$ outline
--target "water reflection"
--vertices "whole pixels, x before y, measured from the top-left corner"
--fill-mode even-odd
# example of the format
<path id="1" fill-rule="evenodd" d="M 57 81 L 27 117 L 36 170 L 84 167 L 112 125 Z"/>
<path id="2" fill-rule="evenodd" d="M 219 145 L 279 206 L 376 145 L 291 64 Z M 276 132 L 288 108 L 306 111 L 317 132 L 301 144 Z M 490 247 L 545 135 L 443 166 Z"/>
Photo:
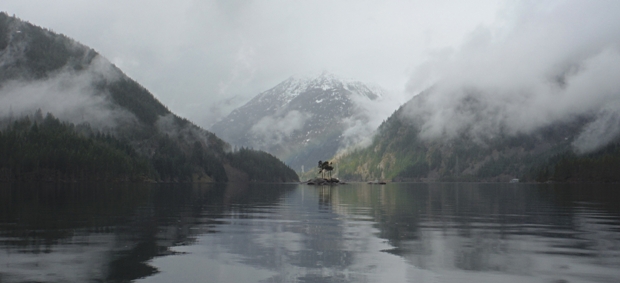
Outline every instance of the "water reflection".
<path id="1" fill-rule="evenodd" d="M 620 206 L 620 194 L 614 186 L 494 184 L 391 184 L 384 186 L 361 184 L 333 187 L 316 187 L 301 185 L 172 185 L 100 184 L 87 186 L 74 184 L 52 185 L 5 185 L 0 188 L 0 282 L 353 282 L 612 282 L 620 280 Z"/>
<path id="2" fill-rule="evenodd" d="M 0 188 L 0 282 L 126 282 L 155 274 L 159 271 L 146 262 L 154 257 L 175 254 L 169 247 L 192 244 L 196 235 L 210 232 L 216 221 L 210 221 L 200 216 L 206 212 L 216 218 L 230 205 L 242 203 L 253 194 L 247 194 L 245 189 L 234 185 L 200 185 L 72 184 L 26 184 L 11 185 L 3 184 Z M 254 200 L 277 201 L 281 191 L 271 189 L 271 193 L 255 194 Z"/>
<path id="3" fill-rule="evenodd" d="M 618 202 L 620 198 L 614 186 L 584 186 L 566 185 L 544 186 L 481 184 L 437 184 L 399 185 L 395 184 L 388 188 L 360 190 L 337 190 L 338 205 L 347 209 L 342 213 L 349 214 L 352 206 L 367 208 L 380 231 L 379 237 L 387 239 L 393 248 L 384 251 L 403 257 L 410 265 L 420 268 L 408 274 L 408 280 L 413 281 L 426 278 L 427 273 L 421 270 L 429 270 L 446 282 L 476 282 L 497 280 L 499 276 L 503 282 L 539 282 L 547 280 L 554 282 L 610 282 L 620 280 L 617 268 L 620 262 Z"/>

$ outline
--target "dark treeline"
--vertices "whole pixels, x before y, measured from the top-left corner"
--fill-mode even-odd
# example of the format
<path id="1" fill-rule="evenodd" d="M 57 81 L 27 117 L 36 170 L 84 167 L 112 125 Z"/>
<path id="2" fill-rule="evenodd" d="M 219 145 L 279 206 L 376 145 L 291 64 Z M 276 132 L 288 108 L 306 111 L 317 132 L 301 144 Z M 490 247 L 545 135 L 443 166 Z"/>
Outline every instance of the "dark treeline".
<path id="1" fill-rule="evenodd" d="M 32 119 L 27 117 L 16 120 L 0 131 L 0 180 L 7 181 L 74 181 L 97 180 L 120 181 L 158 179 L 158 174 L 148 160 L 138 155 L 131 146 L 116 139 L 108 134 L 95 133 L 86 125 L 75 125 L 61 122 L 56 118 L 49 114 L 44 118 L 39 113 Z"/>
<path id="2" fill-rule="evenodd" d="M 152 137 L 153 142 L 148 144 L 149 150 L 141 148 L 141 152 L 150 150 L 151 154 L 137 153 L 135 146 L 110 134 L 96 131 L 86 124 L 76 125 L 62 122 L 49 113 L 45 118 L 39 110 L 32 118 L 28 116 L 11 121 L 3 121 L 4 126 L 0 133 L 0 181 L 48 181 L 52 182 L 97 181 L 153 181 L 176 182 L 229 182 L 224 163 L 247 173 L 249 181 L 276 182 L 298 180 L 296 172 L 266 152 L 245 149 L 216 156 L 199 141 L 195 141 L 190 148 L 186 148 L 173 137 L 166 134 L 157 134 Z"/>
<path id="3" fill-rule="evenodd" d="M 40 111 L 33 117 L 21 118 L 9 123 L 0 133 L 0 180 L 7 181 L 173 181 L 185 182 L 196 181 L 223 182 L 228 181 L 222 162 L 205 150 L 197 141 L 190 155 L 186 154 L 174 140 L 167 135 L 153 136 L 158 141 L 151 156 L 140 155 L 128 142 L 120 140 L 112 135 L 94 131 L 86 124 L 77 125 L 61 122 L 50 114 L 43 118 Z"/>
<path id="4" fill-rule="evenodd" d="M 298 181 L 299 179 L 295 171 L 281 162 L 278 162 L 278 159 L 272 155 L 268 153 L 242 147 L 240 150 L 226 154 L 228 159 L 229 159 L 232 166 L 246 172 L 250 181 L 281 182 L 285 182 Z"/>
<path id="5" fill-rule="evenodd" d="M 205 181 L 224 182 L 228 181 L 227 175 L 222 163 L 216 156 L 206 150 L 199 141 L 194 142 L 192 148 L 185 151 L 176 140 L 168 135 L 160 135 L 155 136 L 156 141 L 154 153 L 150 159 L 151 163 L 158 173 L 161 180 L 168 181 L 180 181 L 184 182 L 195 181 Z M 203 178 L 208 177 L 208 179 Z"/>
<path id="6" fill-rule="evenodd" d="M 557 182 L 620 182 L 620 152 L 620 143 L 615 142 L 593 153 L 582 155 L 577 155 L 572 151 L 568 151 L 554 156 L 545 164 L 535 169 L 532 173 L 537 181 L 542 182 L 550 181 Z"/>

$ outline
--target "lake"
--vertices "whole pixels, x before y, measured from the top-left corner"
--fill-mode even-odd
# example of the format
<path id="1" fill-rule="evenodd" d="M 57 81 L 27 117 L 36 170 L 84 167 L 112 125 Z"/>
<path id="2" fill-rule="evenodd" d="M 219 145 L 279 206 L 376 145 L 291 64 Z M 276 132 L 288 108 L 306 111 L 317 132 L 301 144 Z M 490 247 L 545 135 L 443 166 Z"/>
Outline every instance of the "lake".
<path id="1" fill-rule="evenodd" d="M 0 282 L 331 282 L 620 282 L 620 191 L 618 185 L 433 183 L 392 183 L 386 185 L 352 184 L 329 187 L 285 184 L 0 184 Z"/>

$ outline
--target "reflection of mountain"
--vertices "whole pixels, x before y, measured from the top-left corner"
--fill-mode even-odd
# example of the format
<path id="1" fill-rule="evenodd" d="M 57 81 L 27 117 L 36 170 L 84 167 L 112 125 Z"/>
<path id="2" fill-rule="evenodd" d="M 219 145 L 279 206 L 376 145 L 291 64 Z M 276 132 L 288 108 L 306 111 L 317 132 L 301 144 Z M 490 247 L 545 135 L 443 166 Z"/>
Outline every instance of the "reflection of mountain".
<path id="1" fill-rule="evenodd" d="M 85 187 L 76 185 L 0 187 L 0 279 L 5 282 L 202 282 L 207 278 L 212 282 L 431 282 L 440 278 L 439 282 L 557 282 L 561 279 L 571 282 L 596 281 L 587 279 L 593 269 L 601 282 L 613 282 L 619 275 L 620 248 L 615 244 L 620 234 L 620 211 L 617 206 L 620 196 L 611 186 L 588 187 L 563 185 L 544 186 L 481 184 L 393 184 L 379 187 L 363 184 L 335 187 L 254 184 L 248 185 L 105 185 Z"/>
<path id="2" fill-rule="evenodd" d="M 0 267 L 0 273 L 10 280 L 6 282 L 86 282 L 96 279 L 103 281 L 109 277 L 108 273 L 114 273 L 114 266 L 109 258 L 110 251 L 133 250 L 133 242 L 120 243 L 115 233 L 118 224 L 128 221 L 136 207 L 143 205 L 149 191 L 138 188 L 113 188 L 92 186 L 88 188 L 77 185 L 22 185 L 10 187 L 4 186 L 0 187 L 0 221 L 0 233 L 2 252 L 0 260 L 6 269 Z M 141 265 L 134 270 L 149 270 L 147 266 Z M 142 271 L 141 275 L 148 275 Z M 70 272 L 65 271 L 70 267 Z"/>
<path id="3" fill-rule="evenodd" d="M 167 282 L 173 280 L 196 281 L 200 278 L 209 278 L 216 282 L 398 282 L 443 282 L 541 282 L 564 278 L 577 282 L 585 276 L 581 268 L 591 268 L 600 271 L 599 278 L 614 281 L 620 250 L 608 246 L 618 235 L 618 211 L 579 205 L 580 201 L 596 204 L 612 204 L 620 200 L 617 193 L 607 200 L 609 188 L 583 190 L 567 186 L 552 187 L 464 184 L 393 184 L 378 188 L 361 184 L 348 187 L 320 187 L 300 186 L 283 194 L 276 202 L 265 202 L 258 193 L 231 204 L 228 210 L 220 215 L 212 229 L 220 233 L 199 235 L 193 246 L 177 247 L 173 250 L 188 253 L 174 257 L 159 257 L 151 265 L 168 270 L 153 277 L 152 282 Z M 537 262 L 562 262 L 561 266 L 542 265 Z M 269 188 L 260 186 L 254 188 L 262 191 Z M 566 275 L 567 268 L 576 272 Z M 597 263 L 603 257 L 604 264 Z"/>
<path id="4" fill-rule="evenodd" d="M 520 186 L 481 184 L 449 184 L 392 184 L 387 187 L 379 189 L 368 186 L 355 190 L 339 189 L 332 192 L 332 202 L 342 215 L 358 215 L 362 208 L 376 223 L 379 237 L 386 239 L 393 248 L 384 251 L 404 258 L 414 266 L 427 270 L 438 270 L 453 282 L 486 282 L 494 277 L 473 276 L 460 271 L 498 272 L 517 277 L 514 282 L 530 282 L 520 277 L 544 274 L 563 274 L 565 270 L 582 264 L 581 258 L 605 258 L 605 263 L 616 267 L 620 252 L 617 247 L 608 249 L 618 236 L 620 210 L 614 204 L 620 201 L 620 194 L 611 192 L 613 185 L 600 187 L 569 185 L 543 186 Z M 535 264 L 545 262 L 564 262 L 565 266 L 558 270 L 553 266 Z M 410 278 L 427 279 L 425 272 L 415 271 Z M 600 278 L 614 278 L 617 274 L 605 269 Z"/>
<path id="5" fill-rule="evenodd" d="M 405 267 L 398 258 L 388 254 L 375 254 L 380 249 L 386 249 L 387 245 L 374 237 L 375 230 L 369 222 L 348 226 L 346 219 L 334 212 L 330 200 L 331 188 L 300 187 L 296 185 L 287 187 L 297 189 L 288 191 L 277 203 L 263 203 L 259 194 L 247 198 L 249 202 L 232 205 L 213 228 L 219 233 L 199 235 L 196 244 L 189 247 L 176 247 L 175 251 L 186 252 L 183 256 L 158 258 L 153 261 L 153 266 L 165 268 L 170 267 L 167 274 L 163 272 L 153 277 L 152 281 L 158 282 L 181 281 L 201 281 L 196 278 L 209 278 L 214 282 L 381 282 L 385 273 L 383 268 L 400 268 Z M 253 186 L 251 190 L 262 191 L 276 188 L 262 185 L 257 187 Z M 187 269 L 201 269 L 188 275 Z"/>
<path id="6" fill-rule="evenodd" d="M 145 263 L 155 257 L 174 254 L 170 247 L 192 243 L 198 234 L 214 233 L 214 225 L 225 210 L 225 204 L 229 202 L 240 203 L 245 198 L 255 196 L 259 193 L 249 193 L 238 185 L 170 185 L 110 184 L 85 187 L 78 184 L 62 185 L 21 185 L 17 187 L 0 186 L 0 282 L 125 282 L 155 274 L 157 269 Z M 277 200 L 284 191 L 273 190 L 259 195 L 266 203 Z"/>

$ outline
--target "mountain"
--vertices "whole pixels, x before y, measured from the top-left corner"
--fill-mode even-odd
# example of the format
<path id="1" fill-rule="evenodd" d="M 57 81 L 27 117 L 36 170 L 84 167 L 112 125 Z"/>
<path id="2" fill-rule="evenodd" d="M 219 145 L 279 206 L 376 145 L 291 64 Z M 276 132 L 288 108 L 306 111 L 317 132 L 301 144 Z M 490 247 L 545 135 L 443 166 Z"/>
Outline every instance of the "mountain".
<path id="1" fill-rule="evenodd" d="M 438 101 L 437 92 L 432 88 L 412 98 L 393 113 L 377 130 L 370 147 L 352 150 L 338 156 L 334 162 L 339 165 L 339 177 L 348 180 L 437 181 L 477 181 L 506 182 L 516 177 L 522 181 L 597 182 L 619 182 L 620 178 L 617 173 L 620 168 L 620 141 L 617 137 L 601 147 L 586 151 L 580 150 L 584 140 L 597 138 L 583 137 L 599 126 L 601 120 L 612 126 L 600 113 L 587 113 L 552 122 L 528 131 L 512 131 L 508 123 L 501 119 L 505 113 L 493 107 L 474 90 L 453 102 L 457 109 L 449 113 L 457 118 L 445 122 L 439 134 L 429 135 L 439 121 L 433 112 L 442 111 L 432 105 Z M 472 123 L 462 124 L 463 117 L 471 118 Z M 461 128 L 454 125 L 467 125 Z"/>
<path id="2" fill-rule="evenodd" d="M 364 107 L 382 98 L 384 91 L 377 87 L 369 86 L 360 82 L 341 79 L 332 74 L 324 72 L 315 77 L 292 77 L 270 89 L 259 94 L 244 105 L 235 110 L 211 127 L 212 131 L 237 146 L 256 148 L 270 152 L 298 171 L 304 166 L 306 171 L 313 170 L 319 160 L 326 160 L 331 157 L 341 148 L 370 133 L 366 131 L 352 131 L 352 129 L 359 129 L 368 122 L 370 113 Z"/>
<path id="3" fill-rule="evenodd" d="M 8 180 L 55 180 L 65 181 L 88 180 L 152 180 L 185 182 L 255 181 L 298 181 L 295 172 L 271 155 L 257 151 L 232 151 L 230 145 L 215 135 L 174 114 L 148 91 L 95 51 L 67 37 L 0 13 L 0 142 L 1 147 L 0 178 Z M 258 172 L 253 166 L 262 166 Z"/>

